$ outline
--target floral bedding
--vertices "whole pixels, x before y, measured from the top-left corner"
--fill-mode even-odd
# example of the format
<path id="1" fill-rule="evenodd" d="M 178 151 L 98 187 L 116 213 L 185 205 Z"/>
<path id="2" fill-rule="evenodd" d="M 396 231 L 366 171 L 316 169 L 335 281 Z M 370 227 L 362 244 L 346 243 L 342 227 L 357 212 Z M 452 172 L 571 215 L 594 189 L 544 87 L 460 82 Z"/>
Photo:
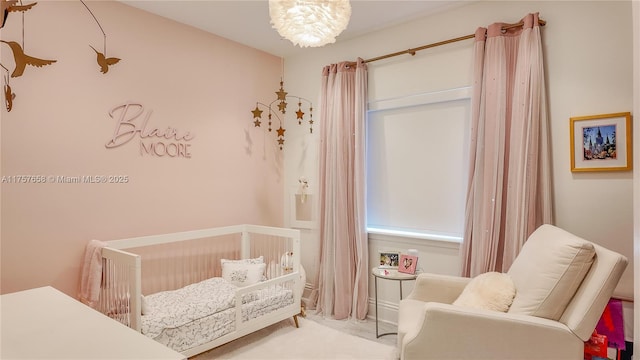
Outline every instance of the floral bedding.
<path id="1" fill-rule="evenodd" d="M 212 278 L 176 290 L 160 292 L 145 297 L 148 311 L 142 318 L 142 333 L 177 351 L 184 351 L 196 346 L 206 343 L 233 331 L 235 327 L 235 292 L 239 288 L 222 278 Z M 278 286 L 271 286 L 245 295 L 242 299 L 242 317 L 244 322 L 293 303 L 293 294 L 291 290 Z"/>

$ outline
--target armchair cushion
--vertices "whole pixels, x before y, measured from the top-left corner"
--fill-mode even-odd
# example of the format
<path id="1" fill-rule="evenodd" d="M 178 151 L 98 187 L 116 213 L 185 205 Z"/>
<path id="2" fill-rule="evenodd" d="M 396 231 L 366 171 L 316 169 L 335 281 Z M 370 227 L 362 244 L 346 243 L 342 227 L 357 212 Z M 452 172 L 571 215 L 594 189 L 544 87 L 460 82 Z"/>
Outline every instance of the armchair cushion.
<path id="1" fill-rule="evenodd" d="M 559 319 L 589 270 L 594 260 L 595 250 L 593 244 L 561 229 L 548 225 L 543 225 L 530 235 L 508 272 L 516 285 L 517 293 L 508 312 L 536 316 L 554 320 Z"/>
<path id="2" fill-rule="evenodd" d="M 411 321 L 415 327 L 406 330 L 405 336 L 399 341 L 400 359 L 408 360 L 480 359 L 484 360 L 510 359 L 580 359 L 584 348 L 584 343 L 577 337 L 562 323 L 555 321 L 531 316 L 476 309 L 431 302 L 422 304 L 421 313 L 414 313 Z"/>
<path id="3" fill-rule="evenodd" d="M 453 303 L 453 305 L 466 307 L 504 312 L 508 310 L 512 302 L 516 292 L 515 286 L 512 280 L 508 274 L 496 272 L 487 272 L 473 278 L 466 286 L 461 294 Z"/>

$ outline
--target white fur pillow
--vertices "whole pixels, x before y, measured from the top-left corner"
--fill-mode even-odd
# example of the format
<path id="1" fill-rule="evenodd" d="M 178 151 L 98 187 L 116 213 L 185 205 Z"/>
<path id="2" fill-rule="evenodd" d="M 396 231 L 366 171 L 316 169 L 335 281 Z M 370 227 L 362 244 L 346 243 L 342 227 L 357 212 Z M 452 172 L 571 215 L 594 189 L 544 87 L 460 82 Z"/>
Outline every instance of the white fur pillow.
<path id="1" fill-rule="evenodd" d="M 508 310 L 514 298 L 516 291 L 514 283 L 508 274 L 496 272 L 488 272 L 477 276 L 468 283 L 461 294 L 453 303 L 453 305 L 504 312 Z"/>

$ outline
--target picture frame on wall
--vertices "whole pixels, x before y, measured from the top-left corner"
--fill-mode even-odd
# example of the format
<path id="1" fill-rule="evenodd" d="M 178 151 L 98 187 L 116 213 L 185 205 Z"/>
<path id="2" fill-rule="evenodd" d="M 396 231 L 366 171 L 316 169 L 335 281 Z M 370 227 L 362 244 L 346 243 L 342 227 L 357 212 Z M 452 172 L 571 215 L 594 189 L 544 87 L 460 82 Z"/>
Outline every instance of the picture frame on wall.
<path id="1" fill-rule="evenodd" d="M 308 192 L 301 194 L 294 189 L 290 193 L 290 221 L 291 227 L 301 229 L 313 229 L 315 226 L 315 220 L 314 203 L 315 199 L 313 194 Z"/>
<path id="2" fill-rule="evenodd" d="M 622 171 L 632 170 L 632 125 L 630 112 L 574 117 L 570 117 L 571 172 Z"/>
<path id="3" fill-rule="evenodd" d="M 379 268 L 384 269 L 397 269 L 399 264 L 400 253 L 396 251 L 392 251 L 380 250 L 379 253 Z"/>
<path id="4" fill-rule="evenodd" d="M 399 261 L 398 272 L 402 273 L 411 274 L 415 274 L 417 266 L 418 261 L 418 257 L 410 255 L 404 254 L 403 253 L 400 257 Z"/>

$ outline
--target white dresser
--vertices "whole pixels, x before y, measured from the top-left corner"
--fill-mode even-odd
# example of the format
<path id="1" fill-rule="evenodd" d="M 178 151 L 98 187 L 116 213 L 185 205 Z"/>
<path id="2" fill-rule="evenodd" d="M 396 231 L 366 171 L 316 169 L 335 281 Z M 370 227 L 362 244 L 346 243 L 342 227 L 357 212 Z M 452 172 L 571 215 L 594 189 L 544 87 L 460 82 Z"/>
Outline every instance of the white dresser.
<path id="1" fill-rule="evenodd" d="M 0 359 L 135 359 L 186 359 L 186 357 L 98 312 L 52 287 L 42 287 L 0 296 Z"/>

